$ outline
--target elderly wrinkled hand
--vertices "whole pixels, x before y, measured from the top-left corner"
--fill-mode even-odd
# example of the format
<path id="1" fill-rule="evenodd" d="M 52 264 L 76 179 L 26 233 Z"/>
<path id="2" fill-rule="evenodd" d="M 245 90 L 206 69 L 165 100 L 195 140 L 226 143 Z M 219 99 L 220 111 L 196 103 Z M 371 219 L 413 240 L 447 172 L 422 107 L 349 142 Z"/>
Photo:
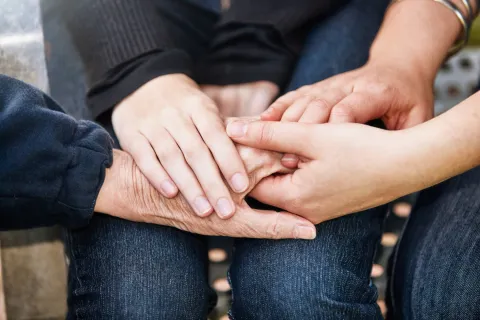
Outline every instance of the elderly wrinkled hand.
<path id="1" fill-rule="evenodd" d="M 116 150 L 114 164 L 107 174 L 107 178 L 101 196 L 107 203 L 101 207 L 108 208 L 104 213 L 113 214 L 121 218 L 141 222 L 151 223 L 175 227 L 189 232 L 207 235 L 216 235 L 237 237 L 266 238 L 278 239 L 283 238 L 290 238 L 311 239 L 315 238 L 316 230 L 312 223 L 302 217 L 286 212 L 256 210 L 249 207 L 244 198 L 253 187 L 265 177 L 278 172 L 283 172 L 287 170 L 281 164 L 281 154 L 242 146 L 236 146 L 247 169 L 251 187 L 242 194 L 231 192 L 233 200 L 236 204 L 237 213 L 228 220 L 224 220 L 213 214 L 207 217 L 200 217 L 192 213 L 192 209 L 181 194 L 173 199 L 166 199 L 153 187 L 141 172 L 131 157 L 126 153 Z"/>

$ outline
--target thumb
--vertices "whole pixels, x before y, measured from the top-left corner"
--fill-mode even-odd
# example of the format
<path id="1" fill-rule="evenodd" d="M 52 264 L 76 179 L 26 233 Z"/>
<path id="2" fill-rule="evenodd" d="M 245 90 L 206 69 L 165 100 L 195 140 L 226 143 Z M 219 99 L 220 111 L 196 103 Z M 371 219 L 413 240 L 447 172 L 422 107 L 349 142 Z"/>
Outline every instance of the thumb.
<path id="1" fill-rule="evenodd" d="M 316 228 L 312 223 L 304 218 L 288 212 L 278 212 L 270 210 L 258 210 L 250 208 L 246 203 L 243 203 L 238 213 L 228 221 L 235 219 L 242 219 L 241 225 L 249 227 L 247 228 L 240 228 L 237 230 L 243 230 L 241 237 L 253 238 L 276 239 L 290 239 L 288 238 L 311 240 L 316 237 Z"/>
<path id="2" fill-rule="evenodd" d="M 288 203 L 294 193 L 295 185 L 291 181 L 293 174 L 285 174 L 283 175 L 273 176 L 269 176 L 261 180 L 249 194 L 249 196 L 263 203 L 286 210 L 288 210 Z"/>
<path id="3" fill-rule="evenodd" d="M 387 112 L 390 102 L 388 98 L 382 97 L 378 95 L 374 95 L 358 92 L 354 92 L 346 97 L 333 107 L 330 114 L 329 123 L 367 123 L 368 121 L 380 118 Z"/>
<path id="4" fill-rule="evenodd" d="M 304 156 L 309 157 L 311 150 L 310 140 L 312 136 L 313 125 L 304 123 L 271 122 L 259 121 L 251 122 L 239 121 L 235 121 L 227 124 L 227 133 L 235 142 L 255 148 L 287 153 L 292 153 Z"/>

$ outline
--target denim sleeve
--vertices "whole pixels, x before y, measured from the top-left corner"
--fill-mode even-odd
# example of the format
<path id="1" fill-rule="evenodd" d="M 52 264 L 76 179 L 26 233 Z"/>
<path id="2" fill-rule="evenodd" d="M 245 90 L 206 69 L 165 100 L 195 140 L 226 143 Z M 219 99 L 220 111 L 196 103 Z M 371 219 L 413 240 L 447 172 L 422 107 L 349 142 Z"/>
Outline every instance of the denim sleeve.
<path id="1" fill-rule="evenodd" d="M 86 225 L 93 214 L 96 199 L 105 176 L 105 169 L 112 165 L 112 138 L 99 126 L 89 121 L 77 121 L 64 113 L 60 107 L 48 96 L 34 88 L 20 81 L 0 75 L 0 230 L 28 228 L 58 224 L 74 228 Z"/>

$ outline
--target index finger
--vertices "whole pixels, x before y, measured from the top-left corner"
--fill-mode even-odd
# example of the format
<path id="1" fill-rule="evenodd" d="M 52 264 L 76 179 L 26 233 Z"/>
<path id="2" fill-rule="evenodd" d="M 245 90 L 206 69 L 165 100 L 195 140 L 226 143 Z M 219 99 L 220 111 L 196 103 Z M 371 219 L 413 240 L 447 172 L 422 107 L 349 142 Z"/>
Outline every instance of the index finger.
<path id="1" fill-rule="evenodd" d="M 311 155 L 312 148 L 311 141 L 315 124 L 298 123 L 278 122 L 257 121 L 253 122 L 235 121 L 227 125 L 227 133 L 234 141 L 251 147 L 286 153 L 292 153 L 307 157 Z"/>

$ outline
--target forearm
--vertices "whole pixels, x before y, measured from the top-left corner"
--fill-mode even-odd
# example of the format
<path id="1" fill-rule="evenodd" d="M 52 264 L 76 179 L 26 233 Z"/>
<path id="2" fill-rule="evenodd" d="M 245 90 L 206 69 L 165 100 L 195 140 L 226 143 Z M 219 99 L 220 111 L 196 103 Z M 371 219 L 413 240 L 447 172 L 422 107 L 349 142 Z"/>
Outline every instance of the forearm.
<path id="1" fill-rule="evenodd" d="M 456 15 L 443 5 L 432 0 L 404 0 L 392 5 L 387 12 L 380 31 L 373 44 L 370 51 L 370 62 L 383 63 L 390 65 L 396 65 L 420 72 L 432 82 L 439 68 L 447 56 L 448 50 L 454 43 L 462 31 L 462 27 Z M 452 0 L 465 14 L 466 12 L 461 0 Z M 470 0 L 475 12 L 476 12 L 476 1 Z"/>
<path id="2" fill-rule="evenodd" d="M 449 111 L 430 121 L 411 129 L 393 133 L 407 137 L 407 143 L 398 147 L 407 150 L 399 159 L 406 159 L 405 161 L 401 160 L 398 167 L 400 172 L 399 179 L 407 188 L 404 193 L 417 191 L 433 185 L 480 165 L 480 110 L 478 106 L 480 102 L 480 93 L 477 93 Z"/>

